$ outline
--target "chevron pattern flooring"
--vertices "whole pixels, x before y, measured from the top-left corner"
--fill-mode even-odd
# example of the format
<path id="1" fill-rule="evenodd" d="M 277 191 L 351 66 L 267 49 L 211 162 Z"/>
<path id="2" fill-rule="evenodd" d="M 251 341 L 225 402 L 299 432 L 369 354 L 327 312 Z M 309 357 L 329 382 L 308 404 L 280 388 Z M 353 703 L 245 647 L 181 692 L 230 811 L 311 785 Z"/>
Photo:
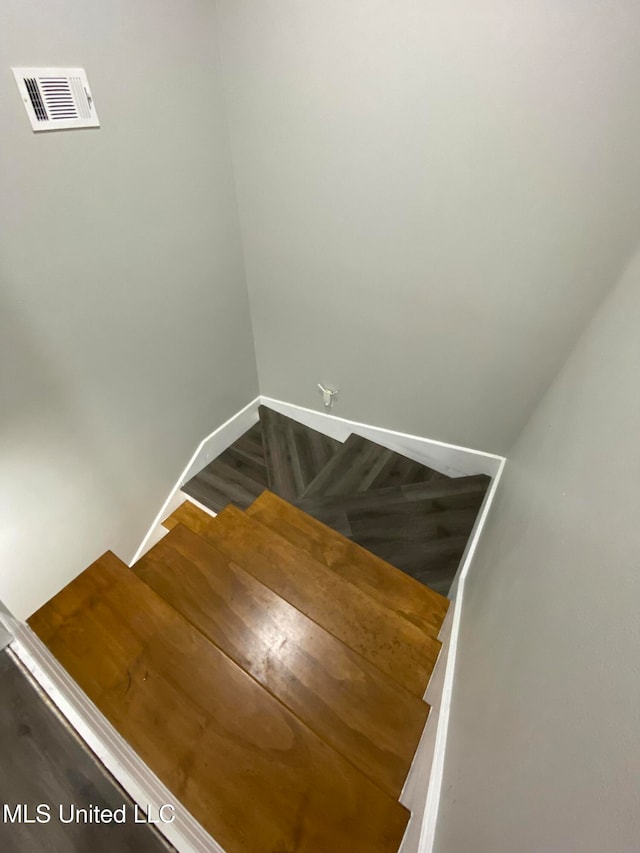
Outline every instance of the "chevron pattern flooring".
<path id="1" fill-rule="evenodd" d="M 185 492 L 215 512 L 221 512 L 229 503 L 246 510 L 262 492 L 268 489 L 326 525 L 442 594 L 448 593 L 490 480 L 486 475 L 452 478 L 356 434 L 351 435 L 341 443 L 266 407 L 260 407 L 258 423 L 182 487 Z"/>

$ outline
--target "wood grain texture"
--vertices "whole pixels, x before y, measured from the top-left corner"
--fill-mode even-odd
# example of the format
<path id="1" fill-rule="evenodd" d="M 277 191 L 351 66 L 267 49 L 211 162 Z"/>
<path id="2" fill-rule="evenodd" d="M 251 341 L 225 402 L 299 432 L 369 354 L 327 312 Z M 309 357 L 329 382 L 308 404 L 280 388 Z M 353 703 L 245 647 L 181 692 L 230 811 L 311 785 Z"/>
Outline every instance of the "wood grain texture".
<path id="1" fill-rule="evenodd" d="M 186 501 L 173 514 L 173 520 L 183 524 L 202 536 L 276 593 L 417 696 L 423 696 L 440 649 L 440 643 L 416 626 L 362 592 L 356 586 L 274 532 L 230 505 L 214 519 Z"/>
<path id="2" fill-rule="evenodd" d="M 359 435 L 352 434 L 303 492 L 303 498 L 310 497 L 348 495 L 369 490 L 404 485 L 451 480 L 447 476 Z"/>
<path id="3" fill-rule="evenodd" d="M 423 584 L 434 583 L 436 592 L 447 594 L 465 547 L 458 540 L 471 533 L 480 504 L 491 479 L 484 476 L 451 478 L 398 453 L 357 435 L 351 435 L 343 445 L 266 407 L 260 407 L 260 422 L 184 486 L 184 491 L 217 513 L 230 503 L 244 510 L 267 488 L 298 506 L 328 527 L 359 544 Z M 418 502 L 422 502 L 412 521 L 421 535 L 411 536 L 411 543 L 400 547 L 400 538 L 404 535 L 392 517 L 404 512 L 410 515 Z M 469 509 L 465 531 L 459 523 L 460 517 L 446 519 L 438 526 L 421 526 L 423 516 L 429 513 Z M 382 518 L 381 530 L 389 531 L 388 541 L 369 536 L 364 511 L 375 513 L 368 519 Z"/>
<path id="4" fill-rule="evenodd" d="M 490 481 L 485 475 L 442 479 L 345 495 L 310 497 L 299 500 L 298 506 L 322 522 L 441 594 L 446 596 L 463 554 Z"/>
<path id="5" fill-rule="evenodd" d="M 229 853 L 291 851 L 303 853 L 397 851 L 409 814 L 308 728 L 109 552 L 94 564 L 29 619 L 29 623 L 82 688 L 155 773 Z"/>
<path id="6" fill-rule="evenodd" d="M 320 433 L 262 405 L 259 409 L 265 460 L 270 488 L 287 499 L 293 500 L 301 495 L 307 486 L 326 465 L 341 447 L 339 442 Z"/>
<path id="7" fill-rule="evenodd" d="M 224 508 L 230 501 L 241 507 L 247 507 L 269 484 L 262 445 L 262 427 L 259 422 L 201 471 L 182 486 L 183 491 L 217 512 Z"/>
<path id="8" fill-rule="evenodd" d="M 383 541 L 368 542 L 363 538 L 363 545 L 367 546 L 384 560 L 400 567 L 409 575 L 438 593 L 446 595 L 450 588 L 452 579 L 456 573 L 468 542 L 467 533 L 458 536 L 442 537 L 421 542 L 409 541 L 400 538 L 395 541 L 387 538 Z"/>
<path id="9" fill-rule="evenodd" d="M 429 501 L 434 511 L 471 506 L 477 507 L 482 501 L 491 480 L 485 475 L 474 475 L 468 477 L 437 479 L 416 483 L 380 488 L 373 488 L 367 491 L 340 495 L 302 497 L 294 505 L 311 515 L 329 512 L 350 512 L 368 510 L 388 510 L 392 512 L 401 511 L 404 506 L 409 512 L 414 504 L 421 503 L 426 506 Z"/>
<path id="10" fill-rule="evenodd" d="M 184 526 L 178 525 L 136 564 L 134 572 L 232 659 L 289 708 L 316 733 L 395 799 L 399 796 L 426 720 L 429 707 L 333 636 Z"/>
<path id="11" fill-rule="evenodd" d="M 149 826 L 135 823 L 133 802 L 68 726 L 30 677 L 5 651 L 0 656 L 0 803 L 9 805 L 12 811 L 17 803 L 29 806 L 29 817 L 34 818 L 36 805 L 45 804 L 51 806 L 51 820 L 48 824 L 4 822 L 0 814 L 0 849 L 5 853 L 77 853 L 82 850 L 98 853 L 167 853 L 173 849 Z M 68 817 L 70 804 L 85 809 L 97 804 L 101 809 L 120 809 L 125 804 L 127 821 L 122 824 L 62 824 L 58 818 L 59 805 L 64 806 L 64 816 Z"/>
<path id="12" fill-rule="evenodd" d="M 462 557 L 476 518 L 483 494 L 471 496 L 471 501 L 463 500 L 463 494 L 456 499 L 468 504 L 462 508 L 440 509 L 434 506 L 432 501 L 418 502 L 395 509 L 362 510 L 346 513 L 351 537 L 365 548 L 440 592 L 446 593 Z"/>
<path id="13" fill-rule="evenodd" d="M 279 533 L 294 545 L 308 552 L 311 556 L 350 581 L 363 592 L 418 626 L 432 637 L 437 637 L 449 605 L 448 599 L 432 590 L 360 546 L 269 491 L 265 491 L 247 510 L 247 514 Z"/>
<path id="14" fill-rule="evenodd" d="M 338 451 L 310 483 L 301 495 L 307 497 L 320 495 L 329 496 L 364 491 L 377 479 L 394 458 L 392 451 L 352 433 Z"/>
<path id="15" fill-rule="evenodd" d="M 242 453 L 247 460 L 250 460 L 266 469 L 264 455 L 262 423 L 259 421 L 231 445 L 239 452 Z"/>
<path id="16" fill-rule="evenodd" d="M 406 457 L 398 453 L 394 452 L 379 472 L 371 481 L 368 488 L 375 489 L 412 484 L 417 484 L 442 480 L 449 481 L 449 477 L 422 464 Z"/>

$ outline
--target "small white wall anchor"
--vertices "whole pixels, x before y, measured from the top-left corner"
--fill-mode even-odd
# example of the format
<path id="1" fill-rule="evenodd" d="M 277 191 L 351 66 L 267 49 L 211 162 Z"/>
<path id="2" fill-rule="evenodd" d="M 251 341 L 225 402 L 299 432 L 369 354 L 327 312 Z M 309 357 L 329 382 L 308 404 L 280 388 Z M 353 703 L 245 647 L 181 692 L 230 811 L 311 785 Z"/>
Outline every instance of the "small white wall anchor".
<path id="1" fill-rule="evenodd" d="M 318 387 L 322 393 L 324 406 L 328 408 L 332 407 L 333 403 L 333 398 L 339 393 L 338 389 L 325 388 L 322 384 L 318 383 Z"/>

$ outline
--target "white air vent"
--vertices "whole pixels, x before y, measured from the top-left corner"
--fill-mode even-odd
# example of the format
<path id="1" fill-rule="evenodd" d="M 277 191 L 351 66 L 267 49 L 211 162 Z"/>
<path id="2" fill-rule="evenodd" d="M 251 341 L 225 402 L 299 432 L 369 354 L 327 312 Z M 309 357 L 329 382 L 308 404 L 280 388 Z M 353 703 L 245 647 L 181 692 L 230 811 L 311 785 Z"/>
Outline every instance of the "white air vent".
<path id="1" fill-rule="evenodd" d="M 13 72 L 31 124 L 34 131 L 69 129 L 100 126 L 85 71 L 81 68 L 12 68 Z"/>

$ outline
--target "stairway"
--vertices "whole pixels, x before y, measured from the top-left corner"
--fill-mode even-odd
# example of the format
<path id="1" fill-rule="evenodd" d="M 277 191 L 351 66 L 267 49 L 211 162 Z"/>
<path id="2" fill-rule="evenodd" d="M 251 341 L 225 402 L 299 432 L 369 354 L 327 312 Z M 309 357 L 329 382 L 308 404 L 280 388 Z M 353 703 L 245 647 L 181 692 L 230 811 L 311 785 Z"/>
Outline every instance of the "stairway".
<path id="1" fill-rule="evenodd" d="M 183 491 L 216 513 L 230 504 L 246 510 L 266 489 L 303 510 L 307 514 L 443 595 L 447 595 L 456 572 L 490 481 L 488 476 L 450 477 L 356 434 L 351 434 L 343 444 L 261 405 L 258 423 L 222 454 L 183 486 Z"/>
<path id="2" fill-rule="evenodd" d="M 164 522 L 169 531 L 131 570 L 108 551 L 28 620 L 31 627 L 101 711 L 184 806 L 229 853 L 237 851 L 397 852 L 410 815 L 397 801 L 430 709 L 422 699 L 440 647 L 437 634 L 447 609 L 448 601 L 349 541 L 267 491 L 244 512 L 231 504 L 215 518 L 187 501 Z"/>
<path id="3" fill-rule="evenodd" d="M 215 516 L 188 500 L 163 522 L 169 532 L 130 569 L 109 551 L 28 619 L 31 627 L 104 715 L 174 795 L 228 853 L 396 853 L 411 816 L 398 800 L 430 710 L 423 698 L 440 650 L 439 634 L 449 600 L 416 579 L 404 568 L 414 559 L 416 577 L 429 572 L 425 542 L 438 566 L 453 558 L 483 496 L 486 478 L 449 478 L 355 435 L 341 444 L 264 408 L 259 422 L 188 485 L 202 503 L 215 504 Z M 385 549 L 400 557 L 400 569 L 379 556 Z"/>

